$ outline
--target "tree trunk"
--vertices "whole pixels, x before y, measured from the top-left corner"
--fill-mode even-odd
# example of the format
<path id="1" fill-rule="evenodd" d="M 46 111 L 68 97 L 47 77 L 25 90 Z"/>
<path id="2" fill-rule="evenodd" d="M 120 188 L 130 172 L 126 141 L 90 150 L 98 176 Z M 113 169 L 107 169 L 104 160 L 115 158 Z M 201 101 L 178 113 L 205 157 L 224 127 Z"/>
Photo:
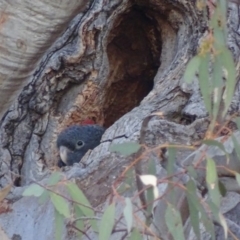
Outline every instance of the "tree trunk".
<path id="1" fill-rule="evenodd" d="M 66 1 L 68 0 L 60 1 L 56 0 L 51 2 L 46 0 L 46 1 L 18 1 L 10 2 L 12 1 L 0 0 L 0 38 L 1 42 L 0 61 L 0 76 L 1 81 L 0 98 L 0 110 L 1 116 L 9 109 L 12 102 L 23 89 L 24 85 L 26 85 L 28 80 L 33 82 L 33 77 L 38 78 L 41 71 L 45 66 L 52 54 L 62 46 L 66 40 L 62 38 L 62 42 L 57 41 L 47 55 L 46 52 L 57 39 L 66 29 L 69 23 L 77 13 L 83 14 L 83 10 L 87 8 L 88 3 L 84 3 L 84 1 Z M 72 31 L 69 27 L 68 32 Z M 41 59 L 41 65 L 38 64 Z M 38 70 L 35 68 L 41 68 Z"/>
<path id="2" fill-rule="evenodd" d="M 65 170 L 64 174 L 70 179 L 75 178 L 94 206 L 102 207 L 110 193 L 112 184 L 132 160 L 109 152 L 109 148 L 112 143 L 138 141 L 143 120 L 154 112 L 163 112 L 166 118 L 161 120 L 159 116 L 152 117 L 146 129 L 147 133 L 144 141 L 150 148 L 166 142 L 171 142 L 184 144 L 202 139 L 208 125 L 204 118 L 207 114 L 202 101 L 197 81 L 190 85 L 184 84 L 182 78 L 187 62 L 196 54 L 199 43 L 207 30 L 207 20 L 203 13 L 197 9 L 194 1 L 150 0 L 133 1 L 125 0 L 98 0 L 85 3 L 78 1 L 47 1 L 18 3 L 19 9 L 2 0 L 0 28 L 0 38 L 3 42 L 3 51 L 0 51 L 0 73 L 3 77 L 0 89 L 0 109 L 2 116 L 0 135 L 1 139 L 0 155 L 1 159 L 0 171 L 1 175 L 0 184 L 5 187 L 11 179 L 14 185 L 10 196 L 12 200 L 11 211 L 1 214 L 0 224 L 9 239 L 19 235 L 23 239 L 54 239 L 54 216 L 51 204 L 41 206 L 32 198 L 21 198 L 21 192 L 33 181 L 45 181 L 55 167 L 59 157 L 56 148 L 56 137 L 61 130 L 72 124 L 80 124 L 89 119 L 107 128 L 100 145 L 92 151 L 87 153 L 81 163 Z M 239 40 L 240 36 L 238 7 L 237 3 L 229 3 L 228 21 L 230 25 L 228 39 L 229 47 L 233 53 L 239 79 Z M 230 110 L 239 112 L 239 86 L 237 86 L 234 100 Z M 189 151 L 180 151 L 176 160 L 180 161 L 189 155 Z M 73 235 L 66 232 L 62 239 L 75 239 Z M 162 168 L 158 166 L 160 173 Z"/>

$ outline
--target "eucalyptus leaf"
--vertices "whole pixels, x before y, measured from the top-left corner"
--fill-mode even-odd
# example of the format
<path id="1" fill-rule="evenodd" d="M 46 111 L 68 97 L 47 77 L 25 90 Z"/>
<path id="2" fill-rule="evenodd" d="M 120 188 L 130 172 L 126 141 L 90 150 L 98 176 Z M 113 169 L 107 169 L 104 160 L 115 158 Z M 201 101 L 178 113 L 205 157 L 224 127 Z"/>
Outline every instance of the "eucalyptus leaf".
<path id="1" fill-rule="evenodd" d="M 212 87 L 209 81 L 209 69 L 210 55 L 208 52 L 204 57 L 203 55 L 199 68 L 199 82 L 201 93 L 202 94 L 205 106 L 210 115 L 212 115 L 211 96 L 212 91 Z"/>
<path id="2" fill-rule="evenodd" d="M 167 167 L 167 171 L 168 175 L 170 175 L 174 174 L 174 168 L 176 156 L 176 148 L 174 147 L 169 147 L 168 150 L 168 158 Z"/>
<path id="3" fill-rule="evenodd" d="M 62 214 L 60 214 L 55 208 L 55 230 L 56 228 L 55 233 L 55 239 L 58 240 L 62 240 L 64 225 L 64 218 Z"/>
<path id="4" fill-rule="evenodd" d="M 144 238 L 142 236 L 136 228 L 134 228 L 129 238 L 127 239 L 130 240 L 141 240 Z"/>
<path id="5" fill-rule="evenodd" d="M 226 70 L 226 87 L 224 95 L 224 102 L 225 104 L 224 109 L 222 114 L 223 118 L 226 114 L 231 103 L 233 95 L 235 90 L 236 80 L 236 72 L 235 65 L 233 59 L 232 53 L 230 51 L 227 47 L 224 47 L 221 54 L 220 58 L 222 62 L 222 67 L 223 65 L 225 72 Z"/>
<path id="6" fill-rule="evenodd" d="M 214 60 L 213 65 L 213 73 L 212 77 L 213 91 L 213 112 L 213 117 L 212 121 L 216 121 L 218 116 L 219 116 L 220 105 L 222 101 L 223 89 L 224 86 L 222 73 L 222 66 L 220 61 L 218 57 L 217 56 Z"/>
<path id="7" fill-rule="evenodd" d="M 186 83 L 190 83 L 192 82 L 195 75 L 198 70 L 201 60 L 202 59 L 198 56 L 193 57 L 188 63 L 184 74 L 184 77 L 183 77 Z"/>
<path id="8" fill-rule="evenodd" d="M 240 162 L 240 147 L 239 143 L 235 137 L 233 133 L 231 137 L 234 145 L 234 149 L 237 154 L 238 159 Z"/>
<path id="9" fill-rule="evenodd" d="M 181 217 L 180 213 L 173 205 L 169 204 L 168 204 L 165 215 L 165 218 L 166 224 L 168 228 L 174 239 L 175 240 L 185 240 L 184 233 L 184 231 Z"/>
<path id="10" fill-rule="evenodd" d="M 58 195 L 54 193 L 50 193 L 50 197 L 53 204 L 56 210 L 65 217 L 68 218 L 70 217 L 70 212 L 69 205 L 66 199 L 62 198 L 64 197 Z"/>
<path id="11" fill-rule="evenodd" d="M 153 159 L 149 159 L 148 162 L 148 174 L 152 175 L 156 175 L 156 164 L 154 160 Z"/>
<path id="12" fill-rule="evenodd" d="M 42 204 L 46 203 L 49 199 L 50 198 L 49 191 L 48 190 L 44 190 L 44 191 L 40 197 L 39 196 L 38 201 L 41 205 Z"/>
<path id="13" fill-rule="evenodd" d="M 228 227 L 225 217 L 224 218 L 223 214 L 219 213 L 219 221 L 222 227 L 223 227 L 224 233 L 224 238 L 227 239 L 228 235 Z"/>
<path id="14" fill-rule="evenodd" d="M 26 188 L 22 194 L 24 196 L 31 196 L 40 197 L 43 193 L 45 189 L 37 184 L 33 183 L 35 184 L 31 184 L 27 189 Z"/>
<path id="15" fill-rule="evenodd" d="M 239 131 L 240 129 L 240 117 L 236 117 L 234 120 L 234 121 L 237 125 Z"/>
<path id="16" fill-rule="evenodd" d="M 227 159 L 227 163 L 229 160 L 229 155 L 226 151 L 224 146 L 221 142 L 211 139 L 205 139 L 207 140 L 203 140 L 202 143 L 207 145 L 209 146 L 213 146 L 217 147 L 222 150 L 225 154 Z"/>
<path id="17" fill-rule="evenodd" d="M 117 152 L 123 155 L 124 156 L 128 156 L 132 154 L 137 152 L 141 147 L 142 146 L 137 143 L 133 142 L 123 142 L 125 143 L 113 144 L 111 145 L 109 150 L 112 152 Z"/>
<path id="18" fill-rule="evenodd" d="M 84 231 L 84 220 L 82 219 L 80 219 L 75 222 L 76 228 L 80 231 L 77 231 L 78 238 L 81 239 L 82 236 Z M 74 204 L 74 209 L 75 217 L 78 218 L 83 217 L 85 216 L 81 210 L 78 206 L 79 205 Z"/>
<path id="19" fill-rule="evenodd" d="M 71 182 L 72 183 L 67 184 L 67 187 L 71 196 L 74 201 L 80 203 L 76 205 L 81 209 L 85 216 L 92 217 L 94 216 L 94 211 L 92 209 L 91 205 L 86 197 L 83 192 L 79 189 L 77 185 Z M 90 207 L 85 207 L 85 206 L 89 206 Z"/>
<path id="20" fill-rule="evenodd" d="M 207 157 L 206 172 L 206 180 L 209 192 L 209 194 L 213 203 L 218 207 L 220 206 L 221 195 L 220 194 L 218 183 L 218 176 L 217 174 L 215 162 L 212 159 L 208 158 Z"/>
<path id="21" fill-rule="evenodd" d="M 110 238 L 113 228 L 114 224 L 115 210 L 115 206 L 114 204 L 110 204 L 106 209 L 102 217 L 99 228 L 99 240 L 106 240 Z"/>
<path id="22" fill-rule="evenodd" d="M 94 217 L 95 215 L 95 214 L 90 203 L 82 191 L 75 183 L 70 182 L 67 186 L 69 192 L 72 198 L 75 202 L 78 202 L 77 207 L 79 207 L 82 212 L 83 212 L 86 217 Z M 96 223 L 96 220 L 90 220 L 91 225 L 94 231 L 98 232 L 98 227 Z"/>
<path id="23" fill-rule="evenodd" d="M 147 207 L 147 215 L 148 217 L 146 219 L 146 225 L 149 226 L 150 226 L 150 225 L 152 222 L 152 218 L 151 218 L 154 202 L 155 197 L 154 196 L 154 187 L 149 187 L 146 191 Z"/>
<path id="24" fill-rule="evenodd" d="M 130 199 L 129 198 L 125 198 L 125 201 L 126 205 L 124 209 L 123 214 L 127 224 L 127 227 L 128 233 L 131 231 L 133 223 L 133 212 L 132 203 Z"/>
<path id="25" fill-rule="evenodd" d="M 190 220 L 194 231 L 197 237 L 197 239 L 200 239 L 200 229 L 199 216 L 199 212 L 197 206 L 196 208 L 196 204 L 201 204 L 198 199 L 197 194 L 197 189 L 195 184 L 193 180 L 189 180 L 186 185 L 187 189 L 186 194 L 188 202 L 189 209 L 190 215 Z"/>
<path id="26" fill-rule="evenodd" d="M 238 184 L 240 187 L 240 174 L 235 172 L 235 177 Z"/>
<path id="27" fill-rule="evenodd" d="M 225 197 L 227 193 L 227 191 L 225 186 L 219 179 L 218 186 L 219 184 L 219 189 L 221 196 Z"/>
<path id="28" fill-rule="evenodd" d="M 52 173 L 48 180 L 48 182 L 47 182 L 49 186 L 51 185 L 55 185 L 56 184 L 60 181 L 61 177 L 61 176 L 60 172 L 55 172 L 53 173 Z"/>
<path id="29" fill-rule="evenodd" d="M 197 178 L 197 174 L 196 171 L 192 165 L 191 165 L 187 167 L 187 171 L 188 171 L 190 177 L 195 178 L 193 179 Z"/>

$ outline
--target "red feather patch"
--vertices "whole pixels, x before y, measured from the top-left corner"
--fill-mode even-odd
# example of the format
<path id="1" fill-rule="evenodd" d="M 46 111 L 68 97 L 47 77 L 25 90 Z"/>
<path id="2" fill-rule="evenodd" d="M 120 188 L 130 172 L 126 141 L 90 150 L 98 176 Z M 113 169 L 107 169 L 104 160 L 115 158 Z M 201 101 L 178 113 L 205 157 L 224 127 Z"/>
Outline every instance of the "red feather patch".
<path id="1" fill-rule="evenodd" d="M 81 124 L 84 125 L 91 125 L 96 123 L 91 119 L 86 119 L 84 120 L 83 120 Z"/>

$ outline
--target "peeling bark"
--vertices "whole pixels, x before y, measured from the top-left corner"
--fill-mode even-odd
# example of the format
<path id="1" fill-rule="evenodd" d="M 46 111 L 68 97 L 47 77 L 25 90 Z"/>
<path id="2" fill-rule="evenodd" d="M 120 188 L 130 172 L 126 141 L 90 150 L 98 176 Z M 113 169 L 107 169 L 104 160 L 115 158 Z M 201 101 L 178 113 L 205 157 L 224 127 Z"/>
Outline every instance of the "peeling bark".
<path id="1" fill-rule="evenodd" d="M 65 30 L 71 20 L 79 11 L 81 12 L 89 5 L 83 1 L 66 1 L 68 0 L 60 1 L 56 0 L 52 1 L 10 1 L 0 0 L 0 39 L 1 43 L 0 60 L 0 77 L 1 81 L 0 98 L 0 106 L 1 118 L 6 111 L 7 111 L 18 94 L 22 91 L 28 80 L 32 81 L 33 72 L 39 64 L 40 60 L 46 52 L 46 51 Z M 56 42 L 54 48 L 52 48 L 51 52 L 61 49 L 62 43 Z M 72 33 L 71 25 L 74 24 L 70 24 L 67 31 Z M 48 59 L 53 55 L 50 52 Z M 44 65 L 42 61 L 42 68 Z"/>

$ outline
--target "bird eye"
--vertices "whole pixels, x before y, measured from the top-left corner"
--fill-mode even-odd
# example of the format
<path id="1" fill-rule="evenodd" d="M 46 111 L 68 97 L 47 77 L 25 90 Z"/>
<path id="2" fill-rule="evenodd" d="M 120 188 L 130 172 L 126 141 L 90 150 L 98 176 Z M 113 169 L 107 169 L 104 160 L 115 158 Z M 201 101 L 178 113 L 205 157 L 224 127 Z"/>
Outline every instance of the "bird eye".
<path id="1" fill-rule="evenodd" d="M 80 140 L 77 142 L 77 148 L 79 148 L 83 146 L 84 144 L 84 142 Z"/>

